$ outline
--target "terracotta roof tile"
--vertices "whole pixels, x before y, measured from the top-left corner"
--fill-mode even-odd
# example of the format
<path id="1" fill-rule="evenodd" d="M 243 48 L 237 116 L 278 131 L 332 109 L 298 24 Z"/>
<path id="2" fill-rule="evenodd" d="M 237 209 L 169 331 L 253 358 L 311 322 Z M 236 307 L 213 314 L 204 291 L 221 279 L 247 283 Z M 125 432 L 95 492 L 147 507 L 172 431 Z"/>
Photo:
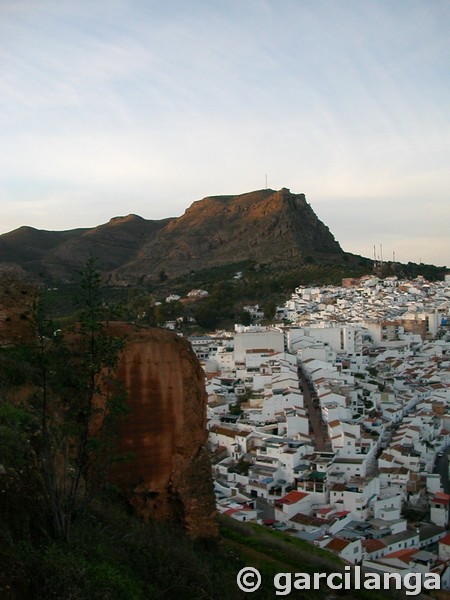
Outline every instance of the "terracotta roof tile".
<path id="1" fill-rule="evenodd" d="M 325 547 L 325 549 L 340 553 L 343 550 L 351 543 L 349 542 L 351 541 L 340 538 L 333 538 Z"/>

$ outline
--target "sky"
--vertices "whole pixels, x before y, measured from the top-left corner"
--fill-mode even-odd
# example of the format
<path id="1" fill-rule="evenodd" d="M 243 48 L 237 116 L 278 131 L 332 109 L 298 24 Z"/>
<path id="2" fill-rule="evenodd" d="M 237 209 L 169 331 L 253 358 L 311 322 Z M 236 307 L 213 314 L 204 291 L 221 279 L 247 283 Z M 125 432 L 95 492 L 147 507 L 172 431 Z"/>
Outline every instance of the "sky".
<path id="1" fill-rule="evenodd" d="M 0 234 L 24 225 L 53 230 L 95 226 L 116 216 L 134 213 L 150 220 L 181 215 L 193 201 L 212 195 L 239 194 L 266 187 L 302 193 L 345 250 L 370 257 L 382 247 L 383 258 L 450 266 L 450 0 L 63 0 L 0 0 Z"/>

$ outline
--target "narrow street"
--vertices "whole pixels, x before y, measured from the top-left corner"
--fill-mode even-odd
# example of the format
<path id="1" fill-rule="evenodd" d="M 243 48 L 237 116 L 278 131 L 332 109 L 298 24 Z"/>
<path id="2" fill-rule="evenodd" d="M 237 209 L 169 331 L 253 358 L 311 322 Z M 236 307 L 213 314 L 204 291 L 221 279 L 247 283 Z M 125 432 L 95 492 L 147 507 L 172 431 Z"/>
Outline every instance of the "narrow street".
<path id="1" fill-rule="evenodd" d="M 260 511 L 261 517 L 263 520 L 273 520 L 275 517 L 275 512 L 274 505 L 267 502 L 264 498 L 259 497 L 255 499 L 257 511 Z"/>
<path id="2" fill-rule="evenodd" d="M 439 474 L 440 476 L 441 483 L 444 493 L 450 494 L 450 486 L 448 468 L 448 452 L 450 452 L 450 449 L 446 449 L 444 452 L 444 456 L 440 457 L 437 457 L 434 467 L 433 472 Z"/>
<path id="3" fill-rule="evenodd" d="M 300 367 L 298 373 L 299 381 L 303 387 L 304 406 L 307 412 L 315 448 L 318 451 L 327 451 L 331 449 L 331 445 L 328 436 L 326 424 L 322 422 L 320 408 L 318 402 L 315 403 L 309 384 Z"/>

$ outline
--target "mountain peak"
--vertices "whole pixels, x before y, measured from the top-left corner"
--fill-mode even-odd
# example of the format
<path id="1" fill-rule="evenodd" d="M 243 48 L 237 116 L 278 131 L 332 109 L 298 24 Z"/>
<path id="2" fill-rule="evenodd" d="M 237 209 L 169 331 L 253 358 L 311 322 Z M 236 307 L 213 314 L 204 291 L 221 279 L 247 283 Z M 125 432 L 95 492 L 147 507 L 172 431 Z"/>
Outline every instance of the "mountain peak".
<path id="1" fill-rule="evenodd" d="M 329 230 L 318 218 L 303 194 L 296 194 L 284 187 L 279 190 L 263 189 L 236 195 L 209 196 L 192 203 L 182 216 L 157 221 L 147 220 L 135 214 L 112 217 L 109 222 L 89 229 L 60 232 L 49 232 L 26 229 L 21 236 L 6 234 L 0 237 L 0 263 L 13 257 L 18 265 L 34 274 L 43 273 L 45 277 L 70 280 L 74 272 L 82 266 L 89 255 L 98 256 L 98 267 L 113 283 L 128 284 L 146 278 L 156 277 L 162 269 L 171 276 L 246 261 L 282 267 L 293 268 L 312 258 L 318 262 L 339 261 L 343 254 L 342 249 Z"/>

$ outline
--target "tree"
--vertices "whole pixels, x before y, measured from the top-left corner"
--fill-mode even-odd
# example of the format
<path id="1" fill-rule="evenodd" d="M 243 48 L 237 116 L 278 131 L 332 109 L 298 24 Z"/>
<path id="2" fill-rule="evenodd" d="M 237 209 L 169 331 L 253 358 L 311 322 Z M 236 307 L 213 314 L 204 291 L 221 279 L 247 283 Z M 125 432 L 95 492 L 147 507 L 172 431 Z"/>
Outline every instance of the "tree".
<path id="1" fill-rule="evenodd" d="M 245 326 L 247 326 L 251 325 L 252 321 L 252 320 L 251 316 L 249 312 L 242 309 L 242 310 L 239 311 L 238 315 L 239 323 Z"/>
<path id="2" fill-rule="evenodd" d="M 96 492 L 105 483 L 107 471 L 116 458 L 114 451 L 114 434 L 119 417 L 125 412 L 126 405 L 123 391 L 114 377 L 120 352 L 124 345 L 124 338 L 111 336 L 108 332 L 107 308 L 102 302 L 99 276 L 95 269 L 95 261 L 90 259 L 81 275 L 80 292 L 77 304 L 80 311 L 79 321 L 69 336 L 55 329 L 53 323 L 46 316 L 41 303 L 37 304 L 35 312 L 36 334 L 36 360 L 38 389 L 34 395 L 33 404 L 39 419 L 40 444 L 37 449 L 38 466 L 47 503 L 56 535 L 68 541 L 73 518 L 88 508 Z"/>
<path id="3" fill-rule="evenodd" d="M 276 305 L 274 301 L 270 300 L 268 300 L 264 305 L 263 309 L 265 318 L 271 320 L 273 319 L 276 313 Z"/>

